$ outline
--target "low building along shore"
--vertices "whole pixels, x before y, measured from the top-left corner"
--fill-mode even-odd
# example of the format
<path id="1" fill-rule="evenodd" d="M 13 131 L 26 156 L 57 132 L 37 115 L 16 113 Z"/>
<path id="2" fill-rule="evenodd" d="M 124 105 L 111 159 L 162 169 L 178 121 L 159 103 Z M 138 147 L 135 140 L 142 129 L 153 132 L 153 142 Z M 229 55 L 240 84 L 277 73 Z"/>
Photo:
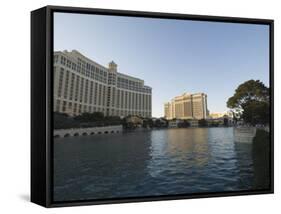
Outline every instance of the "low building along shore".
<path id="1" fill-rule="evenodd" d="M 122 125 L 115 125 L 117 126 L 112 126 L 96 127 L 82 128 L 68 129 L 64 129 L 54 130 L 54 132 L 53 134 L 55 138 L 69 137 L 84 136 L 90 135 L 105 134 L 121 133 L 123 130 L 123 129 Z"/>

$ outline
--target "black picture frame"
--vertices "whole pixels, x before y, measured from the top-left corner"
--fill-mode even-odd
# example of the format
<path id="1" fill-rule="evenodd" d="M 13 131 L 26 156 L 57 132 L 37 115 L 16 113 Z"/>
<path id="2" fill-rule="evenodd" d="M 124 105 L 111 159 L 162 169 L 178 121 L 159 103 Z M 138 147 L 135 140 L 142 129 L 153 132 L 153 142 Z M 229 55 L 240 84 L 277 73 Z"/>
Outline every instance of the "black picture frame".
<path id="1" fill-rule="evenodd" d="M 84 205 L 105 204 L 114 203 L 137 202 L 182 199 L 196 198 L 219 197 L 244 195 L 265 194 L 274 192 L 274 21 L 267 19 L 258 19 L 231 17 L 210 16 L 164 13 L 101 9 L 55 6 L 47 6 L 31 12 L 31 201 L 45 207 L 54 207 Z M 131 198 L 122 198 L 111 200 L 104 199 L 94 200 L 54 202 L 52 189 L 53 185 L 53 175 L 52 171 L 53 167 L 52 124 L 52 111 L 53 101 L 52 97 L 53 91 L 52 75 L 53 61 L 53 16 L 54 12 L 74 13 L 85 14 L 97 14 L 119 16 L 142 17 L 170 19 L 193 20 L 235 23 L 246 23 L 266 25 L 270 26 L 270 43 L 269 45 L 270 51 L 269 55 L 270 59 L 270 99 L 271 109 L 270 116 L 271 120 L 270 125 L 270 141 L 271 145 L 270 154 L 270 188 L 268 189 L 255 191 L 251 190 L 236 192 L 199 193 L 171 196 L 172 195 Z"/>

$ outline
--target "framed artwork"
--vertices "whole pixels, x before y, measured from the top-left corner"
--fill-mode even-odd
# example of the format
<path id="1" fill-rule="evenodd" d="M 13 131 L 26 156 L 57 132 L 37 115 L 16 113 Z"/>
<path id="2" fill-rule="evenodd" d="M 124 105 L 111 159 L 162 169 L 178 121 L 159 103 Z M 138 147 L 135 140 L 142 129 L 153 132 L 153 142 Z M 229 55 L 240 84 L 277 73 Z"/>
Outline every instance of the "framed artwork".
<path id="1" fill-rule="evenodd" d="M 48 6 L 31 11 L 31 201 L 40 205 L 48 207 L 164 200 L 273 193 L 273 26 L 273 20 L 146 12 L 82 8 L 55 6 Z"/>

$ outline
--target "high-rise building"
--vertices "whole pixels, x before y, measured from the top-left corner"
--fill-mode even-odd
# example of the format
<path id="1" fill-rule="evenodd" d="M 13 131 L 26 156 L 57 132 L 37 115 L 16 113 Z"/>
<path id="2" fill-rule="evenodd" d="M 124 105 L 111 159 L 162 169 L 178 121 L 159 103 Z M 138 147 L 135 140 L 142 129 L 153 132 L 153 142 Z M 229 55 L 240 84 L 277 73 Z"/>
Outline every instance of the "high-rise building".
<path id="1" fill-rule="evenodd" d="M 172 102 L 165 103 L 164 106 L 164 110 L 165 118 L 169 120 L 176 118 L 177 119 L 206 119 L 208 115 L 207 102 L 207 95 L 203 93 L 197 93 L 193 94 L 185 93 L 183 95 L 179 96 L 177 96 L 170 101 Z"/>
<path id="2" fill-rule="evenodd" d="M 109 63 L 108 67 L 103 66 L 84 56 L 76 50 L 70 52 L 66 51 L 58 51 L 54 53 L 54 111 L 66 113 L 72 116 L 81 114 L 85 112 L 102 112 L 106 115 L 111 116 L 121 116 L 136 115 L 144 117 L 151 117 L 151 110 L 152 88 L 148 86 L 144 85 L 144 80 L 130 76 L 117 72 L 117 65 L 113 61 Z"/>

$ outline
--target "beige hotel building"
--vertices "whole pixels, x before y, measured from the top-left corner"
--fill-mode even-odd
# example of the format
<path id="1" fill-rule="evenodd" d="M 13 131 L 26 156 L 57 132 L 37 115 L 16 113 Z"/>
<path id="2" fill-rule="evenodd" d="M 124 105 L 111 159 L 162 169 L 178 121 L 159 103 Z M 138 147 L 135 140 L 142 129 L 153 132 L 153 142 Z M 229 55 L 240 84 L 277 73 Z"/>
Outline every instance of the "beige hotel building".
<path id="1" fill-rule="evenodd" d="M 151 110 L 152 88 L 145 85 L 143 80 L 117 72 L 117 65 L 113 61 L 108 64 L 108 68 L 103 66 L 84 56 L 76 50 L 70 52 L 66 51 L 58 51 L 54 53 L 54 111 L 59 112 L 66 113 L 72 116 L 81 114 L 85 112 L 102 112 L 108 116 L 119 116 L 124 117 L 130 115 L 136 115 L 144 117 L 151 117 Z"/>
<path id="2" fill-rule="evenodd" d="M 183 95 L 179 96 L 177 96 L 170 101 L 172 102 L 165 103 L 164 106 L 164 110 L 165 118 L 169 120 L 176 118 L 177 119 L 205 119 L 208 117 L 207 100 L 207 95 L 203 93 L 197 93 L 193 94 L 185 93 Z"/>

